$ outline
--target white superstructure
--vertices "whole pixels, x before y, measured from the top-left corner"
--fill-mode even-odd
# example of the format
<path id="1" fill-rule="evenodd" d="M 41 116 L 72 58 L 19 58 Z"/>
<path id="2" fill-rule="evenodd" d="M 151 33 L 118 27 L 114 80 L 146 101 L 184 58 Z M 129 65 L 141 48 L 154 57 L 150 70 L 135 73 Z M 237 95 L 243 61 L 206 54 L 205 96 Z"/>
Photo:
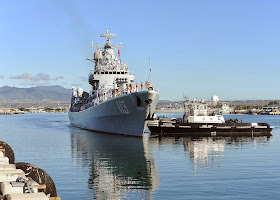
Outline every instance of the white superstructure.
<path id="1" fill-rule="evenodd" d="M 221 110 L 221 114 L 225 115 L 223 114 L 229 114 L 230 112 L 230 108 L 228 103 L 222 103 Z"/>
<path id="2" fill-rule="evenodd" d="M 86 59 L 95 63 L 95 69 L 89 73 L 89 82 L 92 86 L 92 90 L 88 93 L 79 88 L 73 88 L 69 118 L 71 123 L 75 126 L 82 128 L 96 131 L 114 133 L 127 135 L 142 136 L 146 123 L 146 118 L 151 118 L 159 97 L 158 92 L 154 90 L 151 81 L 146 81 L 145 86 L 142 81 L 141 84 L 134 84 L 135 80 L 134 74 L 128 70 L 126 63 L 122 63 L 120 57 L 120 48 L 125 47 L 121 45 L 117 46 L 111 45 L 110 39 L 117 36 L 108 32 L 108 28 L 106 28 L 106 33 L 99 36 L 107 38 L 104 46 L 95 45 L 96 49 L 92 58 Z M 116 55 L 116 51 L 118 52 L 118 56 Z"/>
<path id="3" fill-rule="evenodd" d="M 208 112 L 208 106 L 206 102 L 202 99 L 201 102 L 195 99 L 192 101 L 187 101 L 185 104 L 186 107 L 188 111 L 188 114 L 187 119 L 188 123 L 224 123 L 225 121 L 223 116 L 219 115 L 213 115 L 215 114 L 210 115 Z"/>

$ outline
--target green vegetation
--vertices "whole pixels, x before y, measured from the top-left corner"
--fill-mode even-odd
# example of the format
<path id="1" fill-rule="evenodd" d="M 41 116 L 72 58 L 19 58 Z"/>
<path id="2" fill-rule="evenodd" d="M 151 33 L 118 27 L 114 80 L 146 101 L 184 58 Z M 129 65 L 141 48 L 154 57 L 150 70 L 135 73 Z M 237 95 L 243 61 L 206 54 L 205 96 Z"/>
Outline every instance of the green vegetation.
<path id="1" fill-rule="evenodd" d="M 19 108 L 20 111 L 24 111 L 29 112 L 30 110 L 26 108 L 23 107 Z"/>
<path id="2" fill-rule="evenodd" d="M 221 108 L 222 106 L 223 105 L 219 102 L 218 101 L 216 106 L 213 106 L 213 108 Z"/>
<path id="3" fill-rule="evenodd" d="M 244 105 L 239 105 L 235 107 L 234 110 L 244 110 L 248 109 L 248 106 Z"/>
<path id="4" fill-rule="evenodd" d="M 280 103 L 276 101 L 271 101 L 273 102 L 270 102 L 269 101 L 268 106 L 278 105 Z"/>
<path id="5" fill-rule="evenodd" d="M 49 107 L 48 107 L 44 109 L 46 112 L 50 112 L 54 111 L 54 109 Z"/>

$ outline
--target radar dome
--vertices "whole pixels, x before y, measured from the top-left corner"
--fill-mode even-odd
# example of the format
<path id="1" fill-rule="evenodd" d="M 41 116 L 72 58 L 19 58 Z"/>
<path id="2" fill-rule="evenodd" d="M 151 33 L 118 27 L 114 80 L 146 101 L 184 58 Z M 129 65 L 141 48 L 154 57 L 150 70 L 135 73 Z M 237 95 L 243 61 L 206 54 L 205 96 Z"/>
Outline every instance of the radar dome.
<path id="1" fill-rule="evenodd" d="M 108 49 L 107 52 L 109 55 L 113 55 L 114 53 L 113 49 Z"/>
<path id="2" fill-rule="evenodd" d="M 83 91 L 83 89 L 81 88 L 77 88 L 77 91 L 78 97 L 82 97 Z"/>
<path id="3" fill-rule="evenodd" d="M 218 96 L 214 95 L 212 98 L 212 102 L 215 103 L 219 102 L 219 100 Z"/>
<path id="4" fill-rule="evenodd" d="M 77 92 L 74 86 L 72 88 L 72 95 L 73 97 L 77 97 Z"/>

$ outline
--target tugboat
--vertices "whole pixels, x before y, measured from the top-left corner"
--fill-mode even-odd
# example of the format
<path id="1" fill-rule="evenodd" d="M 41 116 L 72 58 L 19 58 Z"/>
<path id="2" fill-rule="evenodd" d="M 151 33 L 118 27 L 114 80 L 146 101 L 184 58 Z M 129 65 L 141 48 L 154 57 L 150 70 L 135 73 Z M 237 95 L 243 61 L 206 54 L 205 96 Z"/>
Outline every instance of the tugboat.
<path id="1" fill-rule="evenodd" d="M 183 118 L 163 118 L 149 122 L 148 127 L 152 135 L 171 136 L 177 136 L 175 135 L 184 136 L 268 136 L 272 136 L 271 131 L 273 127 L 266 123 L 244 123 L 241 121 L 229 119 L 225 121 L 224 117 L 221 115 L 209 114 L 207 104 L 204 100 L 198 101 L 194 99 L 193 101 L 188 101 L 184 104 L 186 108 L 187 106 L 188 114 L 184 113 Z"/>
<path id="2" fill-rule="evenodd" d="M 68 114 L 71 124 L 77 127 L 98 132 L 121 134 L 129 136 L 137 136 L 142 137 L 145 128 L 147 124 L 147 119 L 151 118 L 152 115 L 159 98 L 159 94 L 153 87 L 151 83 L 151 77 L 145 84 L 145 88 L 143 82 L 138 88 L 138 84 L 133 84 L 135 80 L 134 74 L 130 71 L 129 71 L 126 63 L 122 63 L 120 59 L 120 49 L 126 45 L 112 46 L 109 38 L 115 38 L 116 35 L 108 32 L 108 28 L 106 28 L 106 33 L 99 36 L 102 37 L 106 37 L 106 42 L 104 46 L 95 45 L 96 50 L 92 58 L 86 59 L 96 64 L 94 69 L 91 73 L 90 71 L 88 80 L 90 85 L 92 86 L 92 90 L 88 93 L 79 88 L 72 87 L 72 97 L 70 110 Z M 118 51 L 118 56 L 114 53 Z M 150 71 L 150 78 L 151 76 L 151 69 Z"/>

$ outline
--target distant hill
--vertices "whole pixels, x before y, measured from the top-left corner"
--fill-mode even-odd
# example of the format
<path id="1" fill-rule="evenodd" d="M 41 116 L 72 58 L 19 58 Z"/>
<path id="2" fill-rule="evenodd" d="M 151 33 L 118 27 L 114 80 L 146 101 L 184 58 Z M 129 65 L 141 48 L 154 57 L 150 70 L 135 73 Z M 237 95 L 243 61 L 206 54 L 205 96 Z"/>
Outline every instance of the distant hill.
<path id="1" fill-rule="evenodd" d="M 71 89 L 67 89 L 59 85 L 56 85 L 52 86 L 37 86 L 36 88 L 40 89 L 41 90 L 51 91 L 58 92 L 62 94 L 66 94 L 68 95 L 70 94 L 71 96 L 72 91 Z M 69 101 L 69 98 L 68 99 Z"/>
<path id="2" fill-rule="evenodd" d="M 6 86 L 0 87 L 0 104 L 15 103 L 19 103 L 38 102 L 36 103 L 45 102 L 61 102 L 70 103 L 71 93 L 72 89 L 67 89 L 63 87 L 58 85 L 53 85 L 55 86 L 40 86 L 28 88 L 19 88 Z"/>

